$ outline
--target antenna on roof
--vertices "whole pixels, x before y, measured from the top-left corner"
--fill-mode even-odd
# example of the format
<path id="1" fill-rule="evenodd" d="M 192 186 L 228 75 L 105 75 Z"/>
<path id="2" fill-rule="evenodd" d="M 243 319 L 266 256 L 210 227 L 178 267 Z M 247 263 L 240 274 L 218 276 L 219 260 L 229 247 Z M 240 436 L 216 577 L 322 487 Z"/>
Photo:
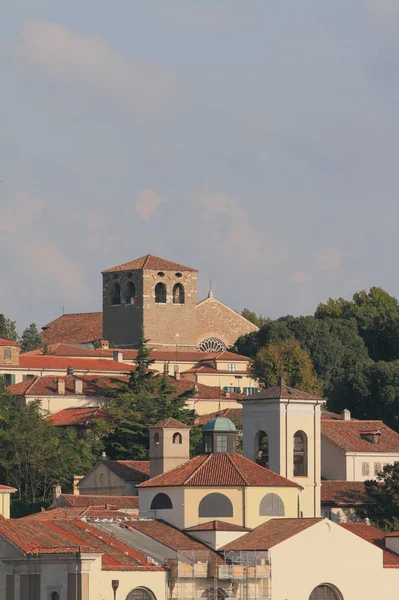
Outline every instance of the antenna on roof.
<path id="1" fill-rule="evenodd" d="M 65 313 L 65 283 L 63 286 L 63 296 L 62 311 L 63 316 Z"/>

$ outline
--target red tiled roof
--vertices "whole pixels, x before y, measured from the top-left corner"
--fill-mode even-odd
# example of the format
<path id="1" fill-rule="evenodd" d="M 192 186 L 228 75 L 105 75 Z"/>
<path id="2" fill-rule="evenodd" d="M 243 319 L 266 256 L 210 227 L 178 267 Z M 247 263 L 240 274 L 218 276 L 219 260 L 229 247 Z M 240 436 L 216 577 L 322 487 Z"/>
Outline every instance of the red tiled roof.
<path id="1" fill-rule="evenodd" d="M 140 269 L 149 270 L 174 271 L 198 272 L 197 270 L 183 265 L 166 260 L 165 259 L 148 254 L 148 255 L 106 270 L 102 273 L 108 273 L 131 270 L 142 270 Z"/>
<path id="2" fill-rule="evenodd" d="M 53 426 L 87 426 L 95 419 L 107 419 L 108 417 L 102 408 L 98 407 L 82 407 L 74 408 L 69 408 L 63 409 L 46 417 L 46 420 L 50 421 Z"/>
<path id="3" fill-rule="evenodd" d="M 251 531 L 251 529 L 230 523 L 227 523 L 219 520 L 215 520 L 209 522 L 190 527 L 185 529 L 185 531 Z"/>
<path id="4" fill-rule="evenodd" d="M 206 454 L 200 455 L 169 471 L 153 478 L 139 485 L 140 488 L 151 487 L 194 486 L 253 486 L 276 487 L 294 487 L 302 489 L 299 485 L 255 463 L 239 454 L 219 453 L 221 454 Z"/>
<path id="5" fill-rule="evenodd" d="M 150 461 L 126 460 L 117 460 L 103 459 L 100 461 L 125 481 L 137 481 L 140 476 L 143 481 L 149 476 L 150 468 Z"/>
<path id="6" fill-rule="evenodd" d="M 364 482 L 355 481 L 324 480 L 321 484 L 321 502 L 332 503 L 343 505 L 354 505 L 363 504 L 365 501 L 365 489 Z"/>
<path id="7" fill-rule="evenodd" d="M 41 512 L 31 514 L 21 518 L 26 520 L 43 521 L 76 520 L 91 520 L 95 521 L 100 519 L 104 519 L 118 521 L 125 521 L 137 518 L 137 510 L 129 509 L 121 509 L 112 504 L 107 508 L 103 505 L 96 506 L 96 505 L 84 507 L 80 506 L 75 507 L 69 506 L 63 506 L 54 508 L 50 508 Z"/>
<path id="8" fill-rule="evenodd" d="M 53 321 L 42 327 L 42 338 L 48 344 L 54 344 L 60 342 L 68 344 L 79 344 L 88 343 L 102 339 L 103 322 L 102 321 L 103 317 L 102 312 L 94 312 L 90 313 L 84 313 L 66 314 L 59 317 Z"/>
<path id="9" fill-rule="evenodd" d="M 150 425 L 150 429 L 160 428 L 183 429 L 189 429 L 191 428 L 187 425 L 171 417 L 169 417 L 169 418 L 159 422 L 151 426 Z"/>
<path id="10" fill-rule="evenodd" d="M 298 534 L 325 519 L 321 518 L 280 518 L 278 519 L 271 519 L 255 528 L 253 531 L 223 546 L 219 551 L 241 550 L 246 551 L 267 550 L 288 539 Z"/>
<path id="11" fill-rule="evenodd" d="M 381 421 L 373 420 L 351 420 L 347 421 L 343 420 L 322 420 L 321 425 L 321 429 L 322 435 L 342 449 L 347 452 L 384 453 L 399 453 L 399 434 L 391 429 Z M 378 443 L 373 443 L 361 436 L 362 433 L 371 432 L 377 430 L 380 432 Z"/>
<path id="12" fill-rule="evenodd" d="M 82 394 L 77 395 L 100 397 L 104 396 L 104 386 L 113 386 L 109 378 L 93 375 L 67 375 L 63 376 L 55 375 L 48 375 L 46 376 L 38 376 L 10 386 L 7 388 L 10 393 L 15 396 L 27 395 L 28 396 L 45 396 L 54 395 L 58 396 L 57 380 L 62 380 L 65 384 L 65 395 L 75 395 L 75 380 L 82 380 Z"/>
<path id="13" fill-rule="evenodd" d="M 122 372 L 126 373 L 134 369 L 134 365 L 131 365 L 107 359 L 74 358 L 49 355 L 34 355 L 28 354 L 21 354 L 19 358 L 19 368 L 27 369 L 66 370 L 70 366 L 76 371 L 120 373 Z"/>
<path id="14" fill-rule="evenodd" d="M 282 385 L 274 386 L 262 390 L 257 394 L 247 397 L 247 400 L 288 399 L 320 400 L 321 400 L 320 396 L 315 395 L 287 386 L 283 383 Z"/>
<path id="15" fill-rule="evenodd" d="M 17 347 L 21 345 L 17 342 L 5 339 L 6 338 L 0 338 L 0 346 L 12 346 Z"/>
<path id="16" fill-rule="evenodd" d="M 200 400 L 214 400 L 223 399 L 224 401 L 233 400 L 240 400 L 248 397 L 243 394 L 234 393 L 219 389 L 220 388 L 197 383 L 184 379 L 176 380 L 170 377 L 170 381 L 174 387 L 178 390 L 179 395 L 192 390 L 194 391 L 193 398 Z"/>
<path id="17" fill-rule="evenodd" d="M 9 540 L 26 554 L 51 554 L 83 552 L 91 552 L 101 554 L 102 568 L 109 570 L 118 570 L 118 568 L 137 568 L 143 570 L 164 570 L 160 567 L 150 567 L 144 554 L 89 524 L 78 520 L 74 521 L 67 520 L 53 521 L 47 521 L 31 519 L 14 519 L 0 522 L 0 534 Z"/>
<path id="18" fill-rule="evenodd" d="M 58 499 L 60 501 L 66 506 L 73 507 L 90 507 L 102 505 L 103 509 L 106 505 L 110 505 L 116 509 L 134 509 L 138 508 L 138 496 L 116 496 L 96 495 L 76 494 L 78 495 L 70 494 L 61 494 Z"/>
<path id="19" fill-rule="evenodd" d="M 0 494 L 3 491 L 12 493 L 16 491 L 16 488 L 9 486 L 1 484 L 0 485 Z"/>
<path id="20" fill-rule="evenodd" d="M 243 422 L 242 415 L 242 407 L 236 408 L 226 408 L 222 410 L 204 415 L 198 416 L 195 420 L 195 425 L 200 426 L 205 424 L 214 417 L 221 416 L 225 417 L 229 419 L 233 422 L 236 427 L 241 427 Z"/>
<path id="21" fill-rule="evenodd" d="M 339 523 L 340 526 L 376 546 L 383 550 L 383 564 L 384 568 L 399 568 L 399 555 L 390 550 L 385 547 L 385 540 L 386 534 L 375 527 L 362 523 L 346 522 L 348 523 Z"/>

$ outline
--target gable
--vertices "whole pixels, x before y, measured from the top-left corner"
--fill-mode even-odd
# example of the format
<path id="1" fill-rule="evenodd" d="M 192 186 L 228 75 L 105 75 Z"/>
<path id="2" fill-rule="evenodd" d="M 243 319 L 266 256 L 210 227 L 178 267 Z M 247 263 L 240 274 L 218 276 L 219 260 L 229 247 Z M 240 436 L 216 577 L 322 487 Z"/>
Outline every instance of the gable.
<path id="1" fill-rule="evenodd" d="M 243 317 L 237 312 L 218 300 L 212 294 L 209 297 L 199 302 L 196 307 L 197 323 L 197 344 L 209 337 L 214 337 L 223 341 L 227 348 L 234 344 L 238 337 L 259 330 L 255 325 Z"/>

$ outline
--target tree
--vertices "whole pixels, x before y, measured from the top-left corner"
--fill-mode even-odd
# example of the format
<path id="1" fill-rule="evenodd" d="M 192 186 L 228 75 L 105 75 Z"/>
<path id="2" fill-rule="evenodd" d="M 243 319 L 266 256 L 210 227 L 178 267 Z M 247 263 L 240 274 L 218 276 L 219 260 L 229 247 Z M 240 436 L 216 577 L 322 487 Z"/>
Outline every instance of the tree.
<path id="1" fill-rule="evenodd" d="M 383 471 L 377 475 L 376 480 L 369 480 L 365 481 L 365 499 L 364 497 L 365 508 L 359 509 L 358 513 L 361 518 L 368 517 L 376 527 L 388 532 L 399 529 L 399 461 L 393 464 L 384 466 Z"/>
<path id="2" fill-rule="evenodd" d="M 249 321 L 258 327 L 261 327 L 267 320 L 263 315 L 259 315 L 259 316 L 254 312 L 247 308 L 245 308 L 241 311 L 241 315 Z"/>
<path id="3" fill-rule="evenodd" d="M 288 385 L 295 387 L 307 392 L 320 394 L 321 384 L 316 377 L 310 357 L 306 350 L 303 349 L 298 341 L 294 339 L 281 340 L 283 341 L 272 342 L 267 346 L 259 350 L 256 356 L 252 367 L 252 371 L 254 375 L 263 386 L 267 387 L 275 385 L 279 383 L 281 377 L 283 377 Z"/>
<path id="4" fill-rule="evenodd" d="M 43 347 L 43 341 L 36 324 L 33 323 L 23 331 L 21 339 L 21 348 L 22 352 L 26 352 L 38 349 Z"/>
<path id="5" fill-rule="evenodd" d="M 4 316 L 4 314 L 0 314 L 0 338 L 2 338 L 13 341 L 18 341 L 19 337 L 16 328 L 16 322 L 9 319 Z"/>

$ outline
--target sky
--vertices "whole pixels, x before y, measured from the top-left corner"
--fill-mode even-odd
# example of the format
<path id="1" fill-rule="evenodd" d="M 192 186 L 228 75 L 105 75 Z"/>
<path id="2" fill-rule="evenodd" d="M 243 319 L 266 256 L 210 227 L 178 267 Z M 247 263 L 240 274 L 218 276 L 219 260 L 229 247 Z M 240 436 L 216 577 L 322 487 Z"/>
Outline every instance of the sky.
<path id="1" fill-rule="evenodd" d="M 198 300 L 207 295 L 210 279 L 216 297 L 238 311 L 245 307 L 273 318 L 288 314 L 312 314 L 318 303 L 377 285 L 399 297 L 399 280 L 395 275 L 399 254 L 399 203 L 397 198 L 399 169 L 399 0 L 346 0 L 340 3 L 315 0 L 139 0 L 0 0 L 0 251 L 1 261 L 0 312 L 17 322 L 19 331 L 34 321 L 41 327 L 64 312 L 101 311 L 101 271 L 149 253 L 199 269 Z"/>

